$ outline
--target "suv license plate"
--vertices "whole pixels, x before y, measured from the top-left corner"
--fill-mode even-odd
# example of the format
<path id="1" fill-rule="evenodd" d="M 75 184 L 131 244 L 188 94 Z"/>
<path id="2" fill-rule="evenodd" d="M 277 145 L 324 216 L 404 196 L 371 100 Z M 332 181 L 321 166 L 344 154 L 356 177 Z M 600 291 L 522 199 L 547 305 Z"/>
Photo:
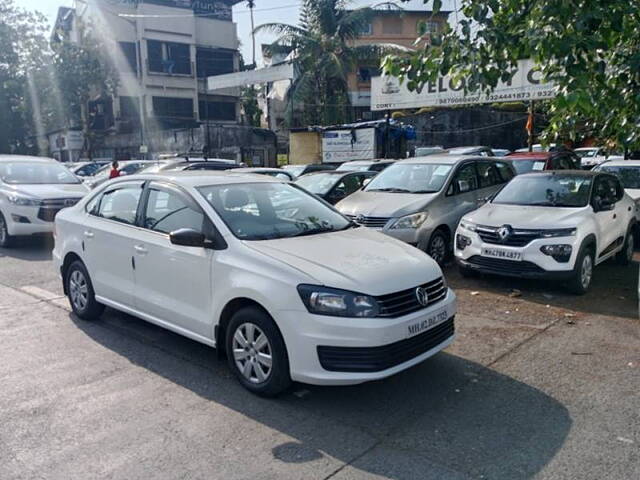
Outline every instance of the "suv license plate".
<path id="1" fill-rule="evenodd" d="M 481 255 L 484 257 L 496 258 L 514 261 L 522 261 L 522 252 L 518 251 L 496 248 L 483 248 Z"/>
<path id="2" fill-rule="evenodd" d="M 407 326 L 407 333 L 406 338 L 410 338 L 420 334 L 441 323 L 447 320 L 448 316 L 447 310 L 446 309 L 434 313 L 421 320 L 412 323 Z"/>

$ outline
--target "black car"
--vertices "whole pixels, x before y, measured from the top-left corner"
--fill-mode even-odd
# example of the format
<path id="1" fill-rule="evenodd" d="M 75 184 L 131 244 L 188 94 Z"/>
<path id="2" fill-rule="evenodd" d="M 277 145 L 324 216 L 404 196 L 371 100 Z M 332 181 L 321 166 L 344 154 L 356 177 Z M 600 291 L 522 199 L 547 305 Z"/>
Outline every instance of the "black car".
<path id="1" fill-rule="evenodd" d="M 297 178 L 310 173 L 322 171 L 330 171 L 336 169 L 336 165 L 328 164 L 297 164 L 293 165 L 286 165 L 282 167 L 284 170 L 293 175 Z"/>
<path id="2" fill-rule="evenodd" d="M 326 171 L 309 174 L 297 179 L 295 183 L 310 192 L 322 198 L 329 203 L 335 204 L 360 189 L 365 185 L 367 180 L 375 176 L 378 172 L 365 171 L 361 172 L 337 171 Z"/>

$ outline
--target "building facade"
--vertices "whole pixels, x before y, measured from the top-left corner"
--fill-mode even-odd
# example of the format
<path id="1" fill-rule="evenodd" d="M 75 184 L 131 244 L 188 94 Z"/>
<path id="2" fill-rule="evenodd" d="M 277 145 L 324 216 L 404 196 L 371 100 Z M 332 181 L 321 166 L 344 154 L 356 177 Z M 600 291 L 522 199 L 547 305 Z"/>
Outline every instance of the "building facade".
<path id="1" fill-rule="evenodd" d="M 83 25 L 89 25 L 94 34 L 99 37 L 119 73 L 120 81 L 116 94 L 108 99 L 98 95 L 88 106 L 92 129 L 104 133 L 99 155 L 114 158 L 134 158 L 146 153 L 164 153 L 166 132 L 197 128 L 195 146 L 209 147 L 210 129 L 238 125 L 240 117 L 239 89 L 228 89 L 209 94 L 206 89 L 206 77 L 234 72 L 239 69 L 239 43 L 231 7 L 242 0 L 93 0 L 89 2 L 78 1 L 74 9 L 61 9 L 55 31 L 63 31 L 67 40 L 79 41 L 78 29 Z"/>

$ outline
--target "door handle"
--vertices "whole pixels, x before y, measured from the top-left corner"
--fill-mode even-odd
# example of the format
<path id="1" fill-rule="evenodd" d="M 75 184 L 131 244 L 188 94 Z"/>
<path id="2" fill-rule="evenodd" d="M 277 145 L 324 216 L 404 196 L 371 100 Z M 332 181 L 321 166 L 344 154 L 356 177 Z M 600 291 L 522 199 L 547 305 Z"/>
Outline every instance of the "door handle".
<path id="1" fill-rule="evenodd" d="M 148 251 L 145 247 L 140 245 L 136 245 L 135 247 L 134 245 L 134 249 L 138 254 L 143 255 L 147 254 L 148 252 Z"/>
<path id="2" fill-rule="evenodd" d="M 617 214 L 613 214 L 613 218 L 616 219 L 617 218 Z"/>
<path id="3" fill-rule="evenodd" d="M 94 238 L 94 233 L 90 231 L 84 231 L 84 236 L 89 239 Z"/>

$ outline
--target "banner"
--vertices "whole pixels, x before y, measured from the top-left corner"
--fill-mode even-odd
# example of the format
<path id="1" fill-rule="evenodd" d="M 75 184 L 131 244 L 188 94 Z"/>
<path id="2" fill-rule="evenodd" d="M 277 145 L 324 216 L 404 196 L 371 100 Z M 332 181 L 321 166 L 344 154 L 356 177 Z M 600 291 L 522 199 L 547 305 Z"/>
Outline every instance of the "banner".
<path id="1" fill-rule="evenodd" d="M 232 3 L 238 3 L 228 0 L 102 0 L 114 5 L 135 6 L 142 3 L 153 4 L 167 7 L 188 9 L 193 11 L 197 15 L 206 16 L 206 18 L 210 18 L 227 21 L 232 21 Z"/>
<path id="2" fill-rule="evenodd" d="M 208 77 L 207 82 L 207 87 L 209 91 L 226 88 L 237 87 L 248 85 L 268 83 L 283 80 L 293 79 L 294 69 L 292 62 L 279 65 L 253 70 L 244 71 Z"/>
<path id="3" fill-rule="evenodd" d="M 322 141 L 322 145 L 323 163 L 327 163 L 344 162 L 354 160 L 371 160 L 375 158 L 376 149 L 375 134 L 375 128 L 360 128 L 362 129 L 342 130 L 330 130 L 323 132 Z"/>
<path id="4" fill-rule="evenodd" d="M 553 84 L 542 82 L 540 73 L 536 70 L 533 62 L 529 60 L 520 60 L 518 64 L 518 68 L 510 82 L 500 82 L 491 94 L 487 94 L 476 92 L 465 95 L 463 82 L 457 83 L 448 76 L 438 78 L 435 82 L 427 82 L 420 90 L 410 91 L 406 85 L 406 81 L 402 83 L 396 77 L 380 76 L 372 77 L 371 111 L 408 109 L 437 106 L 442 107 L 457 105 L 526 101 L 553 98 L 556 94 Z"/>

